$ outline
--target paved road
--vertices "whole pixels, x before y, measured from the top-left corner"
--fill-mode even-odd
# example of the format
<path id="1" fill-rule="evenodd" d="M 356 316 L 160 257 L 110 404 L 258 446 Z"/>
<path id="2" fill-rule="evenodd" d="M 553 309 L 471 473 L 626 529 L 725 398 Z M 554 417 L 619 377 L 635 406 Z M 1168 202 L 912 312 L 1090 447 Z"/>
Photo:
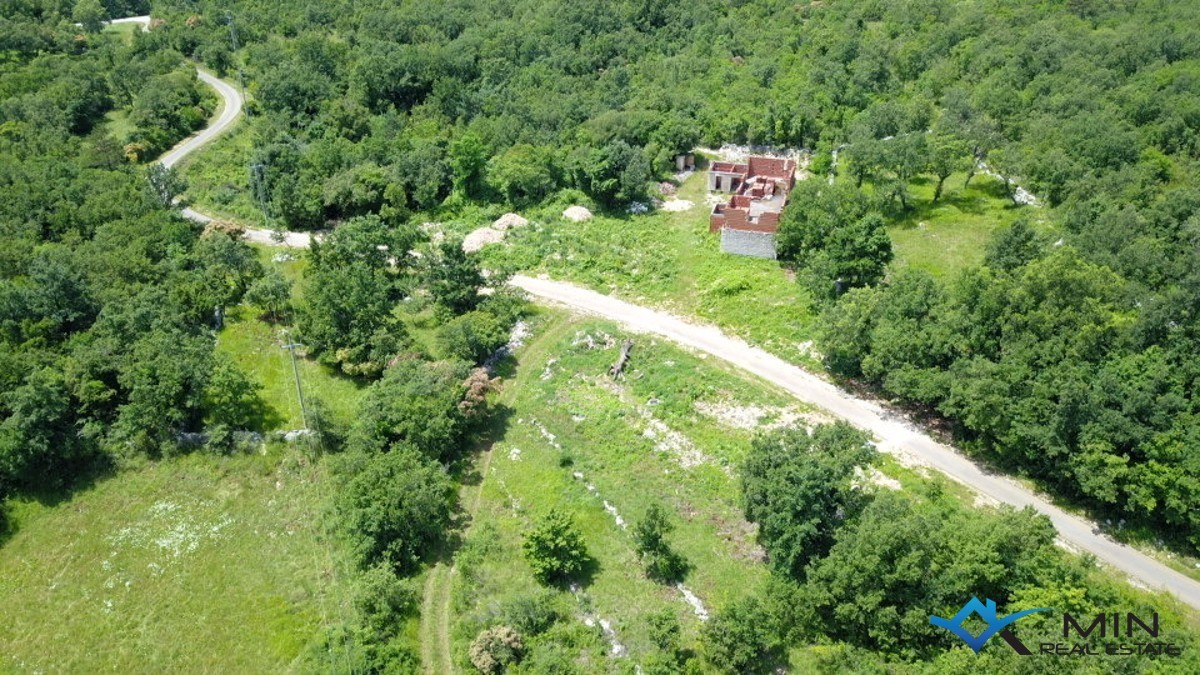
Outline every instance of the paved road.
<path id="1" fill-rule="evenodd" d="M 1077 550 L 1087 552 L 1145 586 L 1166 590 L 1194 609 L 1200 609 L 1200 584 L 1137 550 L 1095 533 L 1093 523 L 1063 511 L 1009 478 L 987 472 L 955 450 L 931 438 L 920 429 L 887 413 L 877 403 L 853 396 L 817 376 L 724 333 L 714 327 L 687 322 L 682 319 L 563 282 L 516 275 L 511 282 L 540 299 L 614 320 L 638 332 L 654 333 L 725 360 L 875 435 L 880 441 L 879 449 L 933 468 L 990 499 L 1019 507 L 1031 506 L 1051 519 L 1064 543 Z M 234 122 L 242 109 L 242 97 L 234 87 L 202 71 L 199 76 L 226 101 L 218 120 L 204 131 L 183 142 L 160 160 L 169 167 L 217 136 Z M 311 239 L 307 233 L 288 233 L 284 242 L 286 246 L 307 248 Z M 262 244 L 274 244 L 269 230 L 248 229 L 246 238 Z M 186 208 L 184 216 L 206 223 L 211 217 Z"/>
<path id="2" fill-rule="evenodd" d="M 782 388 L 799 399 L 823 409 L 877 436 L 880 450 L 898 455 L 902 461 L 930 466 L 974 490 L 986 498 L 1020 507 L 1031 506 L 1051 519 L 1065 545 L 1089 553 L 1143 585 L 1169 591 L 1191 607 L 1200 609 L 1200 584 L 1135 549 L 1093 532 L 1093 523 L 1063 511 L 1011 479 L 985 471 L 952 448 L 938 442 L 917 427 L 895 417 L 874 402 L 856 397 L 815 375 L 710 326 L 698 324 L 570 284 L 546 279 L 515 275 L 511 282 L 539 299 L 614 320 L 637 332 L 653 333 L 720 358 Z"/>
<path id="3" fill-rule="evenodd" d="M 216 91 L 223 101 L 219 116 L 202 131 L 183 140 L 159 159 L 159 163 L 169 168 L 173 167 L 187 155 L 216 138 L 235 123 L 241 114 L 243 103 L 243 99 L 239 91 L 230 84 L 203 70 L 197 69 L 198 78 Z"/>

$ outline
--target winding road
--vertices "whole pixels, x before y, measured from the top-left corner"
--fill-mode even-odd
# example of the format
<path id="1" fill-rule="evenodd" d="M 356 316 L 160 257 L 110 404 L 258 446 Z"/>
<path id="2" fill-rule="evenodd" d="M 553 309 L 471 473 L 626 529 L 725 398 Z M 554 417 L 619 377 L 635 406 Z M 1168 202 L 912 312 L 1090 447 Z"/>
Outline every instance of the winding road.
<path id="1" fill-rule="evenodd" d="M 888 413 L 877 402 L 850 394 L 823 379 L 709 325 L 703 325 L 567 283 L 543 278 L 516 276 L 510 282 L 539 300 L 616 321 L 636 332 L 651 333 L 720 358 L 789 392 L 797 399 L 816 406 L 873 434 L 879 441 L 880 450 L 894 454 L 903 462 L 931 467 L 989 499 L 1018 507 L 1031 507 L 1051 518 L 1062 542 L 1073 550 L 1089 553 L 1141 586 L 1168 591 L 1191 607 L 1200 611 L 1200 583 L 1130 546 L 1123 545 L 1098 532 L 1096 524 L 1065 511 L 1010 478 L 988 472 L 956 450 L 935 440 L 921 429 Z M 243 99 L 235 87 L 201 70 L 198 77 L 213 88 L 225 101 L 221 112 L 208 128 L 180 143 L 158 161 L 169 168 L 231 127 L 242 113 Z M 288 232 L 282 245 L 305 249 L 310 243 L 310 234 Z M 277 246 L 269 230 L 246 229 L 247 240 Z M 205 223 L 213 218 L 191 209 L 183 209 L 184 216 Z M 149 17 L 133 17 L 127 20 L 148 25 Z"/>

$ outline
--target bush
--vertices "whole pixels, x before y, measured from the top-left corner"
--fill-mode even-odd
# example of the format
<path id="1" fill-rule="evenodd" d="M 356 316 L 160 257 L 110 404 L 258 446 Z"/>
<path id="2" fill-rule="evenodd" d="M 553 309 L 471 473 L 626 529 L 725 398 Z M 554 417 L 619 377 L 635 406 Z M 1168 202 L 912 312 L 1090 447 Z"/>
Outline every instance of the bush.
<path id="1" fill-rule="evenodd" d="M 568 516 L 558 511 L 552 511 L 527 535 L 523 547 L 526 559 L 534 570 L 535 577 L 544 585 L 566 581 L 583 570 L 590 559 L 580 533 Z"/>
<path id="2" fill-rule="evenodd" d="M 674 529 L 674 525 L 668 520 L 667 515 L 661 506 L 656 503 L 650 506 L 645 516 L 634 528 L 635 548 L 642 560 L 648 576 L 652 579 L 666 583 L 672 583 L 682 580 L 688 570 L 688 563 L 684 558 L 672 549 L 666 540 L 666 536 Z"/>
<path id="3" fill-rule="evenodd" d="M 549 629 L 562 616 L 559 610 L 555 605 L 555 596 L 553 592 L 543 591 L 535 594 L 522 595 L 509 602 L 502 612 L 506 621 L 524 634 L 531 636 L 539 635 Z"/>
<path id="4" fill-rule="evenodd" d="M 507 342 L 507 332 L 497 317 L 489 312 L 473 311 L 452 319 L 439 329 L 437 339 L 443 354 L 448 357 L 479 363 L 483 362 Z"/>
<path id="5" fill-rule="evenodd" d="M 385 562 L 401 574 L 415 570 L 421 554 L 438 542 L 450 523 L 450 499 L 452 484 L 442 468 L 410 447 L 401 445 L 388 452 L 370 457 L 360 471 L 350 480 L 342 497 L 342 510 L 354 553 L 360 565 L 365 569 Z"/>
<path id="6" fill-rule="evenodd" d="M 735 603 L 716 616 L 703 627 L 702 638 L 705 657 L 715 672 L 730 673 L 772 673 L 774 663 L 778 658 L 778 647 L 776 638 L 771 632 L 769 619 L 757 597 L 750 596 Z"/>
<path id="7" fill-rule="evenodd" d="M 469 654 L 472 664 L 481 672 L 489 675 L 504 672 L 509 665 L 519 662 L 524 653 L 524 645 L 520 634 L 506 626 L 497 626 L 481 632 L 470 646 Z"/>
<path id="8" fill-rule="evenodd" d="M 450 460 L 461 450 L 469 422 L 461 406 L 467 391 L 468 365 L 460 362 L 429 362 L 416 359 L 407 359 L 398 362 L 386 370 L 383 378 L 371 386 L 363 400 L 350 435 L 349 448 L 371 453 L 383 452 L 396 443 L 409 443 L 427 456 L 438 460 Z"/>

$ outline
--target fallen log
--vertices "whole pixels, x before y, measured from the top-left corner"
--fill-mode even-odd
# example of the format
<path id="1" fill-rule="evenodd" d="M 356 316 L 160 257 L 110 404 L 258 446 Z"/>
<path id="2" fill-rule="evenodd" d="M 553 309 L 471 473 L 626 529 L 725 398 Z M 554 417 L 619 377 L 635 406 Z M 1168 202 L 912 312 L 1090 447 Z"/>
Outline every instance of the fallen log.
<path id="1" fill-rule="evenodd" d="M 629 358 L 633 343 L 632 339 L 626 339 L 622 346 L 621 352 L 617 360 L 608 372 L 614 380 L 621 376 Z"/>

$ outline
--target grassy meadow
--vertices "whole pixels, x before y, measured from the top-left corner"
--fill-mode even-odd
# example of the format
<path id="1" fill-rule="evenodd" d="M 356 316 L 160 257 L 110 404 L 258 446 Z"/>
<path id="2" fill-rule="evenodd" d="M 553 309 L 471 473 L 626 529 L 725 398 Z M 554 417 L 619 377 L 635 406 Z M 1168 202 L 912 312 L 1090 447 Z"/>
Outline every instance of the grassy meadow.
<path id="1" fill-rule="evenodd" d="M 321 527 L 329 476 L 323 463 L 311 461 L 295 448 L 272 446 L 262 454 L 220 457 L 200 453 L 157 462 L 101 480 L 58 504 L 20 501 L 10 504 L 16 531 L 0 549 L 0 606 L 7 608 L 0 626 L 0 672 L 281 672 L 315 655 L 327 626 L 342 622 L 347 594 L 343 574 Z"/>
<path id="2" fill-rule="evenodd" d="M 566 618 L 552 629 L 580 651 L 575 657 L 605 673 L 623 662 L 602 660 L 619 642 L 635 664 L 654 649 L 647 636 L 649 616 L 666 610 L 678 618 L 688 638 L 695 636 L 701 622 L 680 589 L 646 579 L 633 546 L 631 529 L 654 501 L 666 507 L 677 527 L 669 539 L 692 567 L 682 584 L 712 613 L 756 588 L 767 576 L 753 527 L 742 518 L 735 466 L 747 451 L 755 421 L 768 424 L 810 419 L 810 413 L 787 397 L 715 361 L 693 355 L 656 338 L 634 335 L 633 357 L 624 378 L 613 382 L 606 374 L 627 335 L 611 323 L 551 313 L 543 314 L 532 340 L 518 353 L 516 374 L 506 382 L 498 403 L 503 409 L 502 433 L 477 462 L 478 477 L 465 490 L 467 505 L 476 491 L 479 500 L 458 554 L 452 592 L 452 651 L 462 669 L 470 668 L 465 658 L 469 642 L 494 619 L 542 593 L 520 551 L 524 534 L 538 518 L 557 508 L 570 514 L 582 532 L 595 563 L 578 588 L 552 590 L 553 601 Z M 601 618 L 613 629 L 610 635 L 600 625 Z M 530 659 L 543 658 L 536 648 Z"/>

